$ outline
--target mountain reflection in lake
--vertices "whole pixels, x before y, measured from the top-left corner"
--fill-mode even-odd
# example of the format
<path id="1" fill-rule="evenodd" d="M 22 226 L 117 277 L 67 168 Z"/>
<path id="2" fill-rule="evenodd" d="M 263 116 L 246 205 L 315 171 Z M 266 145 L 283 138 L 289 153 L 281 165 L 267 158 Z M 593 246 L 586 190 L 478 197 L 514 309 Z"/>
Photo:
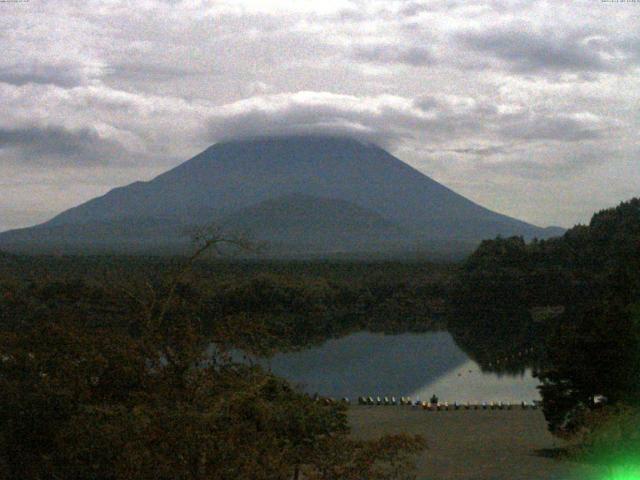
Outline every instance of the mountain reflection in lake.
<path id="1" fill-rule="evenodd" d="M 336 398 L 365 396 L 411 396 L 426 399 L 435 393 L 441 401 L 458 402 L 506 401 L 511 402 L 529 401 L 540 398 L 536 389 L 537 381 L 528 369 L 523 375 L 514 376 L 486 373 L 461 350 L 455 344 L 450 334 L 445 332 L 413 333 L 395 335 L 361 332 L 338 339 L 329 340 L 322 345 L 298 352 L 278 354 L 263 362 L 274 373 L 287 379 L 307 392 Z"/>

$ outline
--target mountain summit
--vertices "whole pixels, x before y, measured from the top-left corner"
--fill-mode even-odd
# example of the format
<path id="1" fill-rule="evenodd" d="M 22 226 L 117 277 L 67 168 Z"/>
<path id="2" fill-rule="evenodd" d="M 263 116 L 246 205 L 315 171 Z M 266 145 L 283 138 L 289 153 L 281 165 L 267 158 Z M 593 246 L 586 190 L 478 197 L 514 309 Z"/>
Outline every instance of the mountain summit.
<path id="1" fill-rule="evenodd" d="M 138 182 L 112 190 L 106 194 L 63 212 L 44 224 L 0 234 L 0 248 L 17 251 L 125 252 L 179 251 L 187 247 L 187 227 L 212 223 L 251 232 L 254 238 L 268 242 L 272 254 L 317 254 L 398 253 L 472 247 L 484 238 L 514 235 L 542 238 L 561 233 L 558 229 L 543 229 L 489 210 L 467 199 L 419 172 L 379 147 L 344 138 L 301 136 L 268 138 L 218 143 L 177 167 L 147 182 Z"/>

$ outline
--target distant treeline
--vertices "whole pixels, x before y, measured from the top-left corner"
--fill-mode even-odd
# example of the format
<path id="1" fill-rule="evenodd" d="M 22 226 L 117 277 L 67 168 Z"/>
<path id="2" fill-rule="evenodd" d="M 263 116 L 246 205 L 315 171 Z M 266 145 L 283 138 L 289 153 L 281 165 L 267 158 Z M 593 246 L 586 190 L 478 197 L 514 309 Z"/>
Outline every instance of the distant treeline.
<path id="1" fill-rule="evenodd" d="M 206 330 L 219 336 L 224 331 L 230 348 L 242 348 L 255 353 L 268 354 L 274 351 L 299 348 L 358 330 L 392 332 L 435 330 L 445 328 L 444 309 L 447 283 L 456 269 L 452 266 L 423 263 L 378 262 L 251 262 L 210 260 L 196 263 L 190 271 L 176 286 L 176 294 Z M 154 299 L 166 293 L 172 276 L 181 269 L 181 258 L 129 257 L 35 257 L 6 255 L 0 262 L 1 321 L 7 324 L 34 321 L 45 310 L 68 308 L 96 325 L 120 325 L 125 328 L 132 311 L 153 305 Z"/>

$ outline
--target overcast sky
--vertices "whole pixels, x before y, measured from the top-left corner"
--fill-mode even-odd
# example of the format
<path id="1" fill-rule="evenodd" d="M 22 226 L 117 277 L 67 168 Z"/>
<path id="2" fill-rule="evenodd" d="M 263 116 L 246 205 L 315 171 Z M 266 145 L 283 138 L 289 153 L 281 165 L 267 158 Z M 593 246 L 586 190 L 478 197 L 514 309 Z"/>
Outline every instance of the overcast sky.
<path id="1" fill-rule="evenodd" d="M 157 0 L 101 1 L 29 0 L 23 3 L 0 2 L 0 230 L 35 224 L 119 185 L 152 178 L 222 139 L 263 134 L 299 132 L 344 132 L 375 141 L 415 168 L 484 206 L 541 225 L 569 225 L 588 221 L 592 212 L 640 194 L 640 3 L 584 1 L 320 0 Z"/>

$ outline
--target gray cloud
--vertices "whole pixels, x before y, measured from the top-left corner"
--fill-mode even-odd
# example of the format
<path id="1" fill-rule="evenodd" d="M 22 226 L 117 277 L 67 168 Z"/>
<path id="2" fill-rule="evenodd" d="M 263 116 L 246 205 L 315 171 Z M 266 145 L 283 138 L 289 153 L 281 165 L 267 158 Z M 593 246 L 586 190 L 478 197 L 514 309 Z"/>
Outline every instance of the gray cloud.
<path id="1" fill-rule="evenodd" d="M 592 122 L 561 115 L 556 117 L 546 116 L 534 116 L 525 120 L 507 124 L 500 127 L 500 131 L 505 137 L 526 140 L 549 140 L 570 142 L 574 142 L 586 140 L 594 140 L 600 138 L 603 134 L 603 128 Z"/>
<path id="2" fill-rule="evenodd" d="M 423 12 L 432 10 L 430 6 L 423 2 L 410 1 L 405 3 L 404 3 L 398 11 L 400 15 L 408 17 L 412 17 L 418 15 Z"/>
<path id="3" fill-rule="evenodd" d="M 384 128 L 384 124 L 389 122 L 389 117 L 396 117 L 400 114 L 394 106 L 392 99 L 365 99 L 344 95 L 337 95 L 324 92 L 300 92 L 292 95 L 271 95 L 238 102 L 219 109 L 209 118 L 207 136 L 212 141 L 258 137 L 268 135 L 313 134 L 327 134 L 352 137 L 385 146 L 394 145 L 409 133 L 397 125 L 393 128 Z"/>
<path id="4" fill-rule="evenodd" d="M 298 92 L 291 94 L 280 94 L 259 96 L 215 108 L 209 117 L 206 135 L 209 141 L 244 138 L 268 135 L 283 135 L 309 133 L 351 136 L 392 148 L 407 142 L 426 142 L 443 145 L 453 141 L 471 143 L 469 147 L 437 148 L 426 148 L 425 151 L 436 151 L 485 157 L 508 153 L 517 143 L 520 147 L 526 142 L 549 141 L 568 143 L 602 138 L 606 122 L 587 112 L 571 114 L 539 114 L 531 112 L 521 105 L 516 112 L 501 112 L 501 106 L 486 100 L 446 95 L 425 95 L 412 99 L 396 96 L 361 97 L 320 92 Z M 475 146 L 482 139 L 492 138 L 504 142 L 484 147 Z"/>
<path id="5" fill-rule="evenodd" d="M 479 52 L 488 54 L 507 63 L 508 67 L 517 72 L 530 73 L 544 71 L 589 72 L 610 71 L 617 67 L 614 60 L 606 58 L 604 48 L 606 44 L 595 42 L 589 42 L 588 38 L 593 32 L 568 35 L 561 31 L 549 30 L 540 32 L 531 30 L 527 25 L 520 25 L 510 29 L 473 31 L 459 34 L 458 38 L 462 44 Z"/>
<path id="6" fill-rule="evenodd" d="M 564 153 L 558 152 L 553 159 L 542 159 L 538 160 L 526 159 L 510 159 L 505 161 L 488 163 L 486 161 L 477 166 L 484 170 L 521 177 L 521 178 L 533 180 L 574 178 L 581 175 L 587 175 L 590 169 L 599 165 L 605 164 L 610 157 L 610 154 L 600 151 L 593 152 L 585 151 L 580 151 L 576 152 Z"/>
<path id="7" fill-rule="evenodd" d="M 471 155 L 483 157 L 488 157 L 496 155 L 500 155 L 508 153 L 511 149 L 505 145 L 491 145 L 493 146 L 480 147 L 476 147 L 458 148 L 446 150 L 446 151 L 465 155 Z"/>
<path id="8" fill-rule="evenodd" d="M 421 14 L 425 12 L 434 12 L 443 11 L 450 12 L 459 8 L 465 8 L 470 6 L 469 2 L 462 0 L 417 1 L 409 0 L 401 0 L 399 9 L 397 10 L 397 14 L 406 17 L 413 17 Z M 483 2 L 476 2 L 475 7 L 486 8 L 495 8 L 495 0 L 491 1 L 485 1 Z M 511 4 L 515 3 L 511 0 Z M 465 11 L 465 15 L 469 14 Z"/>
<path id="9" fill-rule="evenodd" d="M 640 64 L 640 35 L 634 34 L 636 35 L 625 35 L 621 36 L 618 40 L 617 45 L 627 56 L 627 60 L 636 65 Z"/>
<path id="10" fill-rule="evenodd" d="M 146 61 L 121 61 L 123 62 L 111 65 L 105 69 L 104 77 L 108 79 L 111 78 L 140 81 L 153 82 L 163 82 L 178 79 L 183 79 L 187 77 L 204 74 L 204 72 L 191 68 L 181 68 L 161 63 L 153 63 Z"/>
<path id="11" fill-rule="evenodd" d="M 27 163 L 46 165 L 56 164 L 81 166 L 86 165 L 92 165 L 98 162 L 106 162 L 122 154 L 123 148 L 117 142 L 103 138 L 92 128 L 84 128 L 76 130 L 68 129 L 58 126 L 39 126 L 35 125 L 15 128 L 0 128 L 0 156 L 9 158 L 23 165 Z"/>
<path id="12" fill-rule="evenodd" d="M 51 84 L 67 88 L 76 86 L 83 83 L 83 76 L 81 71 L 72 65 L 57 65 L 49 64 L 32 63 L 28 64 L 0 65 L 0 83 L 5 83 L 20 86 L 31 83 L 38 84 Z"/>
<path id="13" fill-rule="evenodd" d="M 215 108 L 209 117 L 206 135 L 209 141 L 244 138 L 268 135 L 284 135 L 305 133 L 350 136 L 391 148 L 397 147 L 404 142 L 418 142 L 425 141 L 436 144 L 496 130 L 514 120 L 514 115 L 500 115 L 496 106 L 484 101 L 478 101 L 471 97 L 461 97 L 449 95 L 427 95 L 414 99 L 391 95 L 381 95 L 371 97 L 335 94 L 328 92 L 304 91 L 298 93 L 266 95 L 236 102 Z"/>
<path id="14" fill-rule="evenodd" d="M 412 66 L 423 66 L 435 63 L 435 58 L 430 48 L 426 46 L 404 46 L 393 44 L 373 44 L 371 45 L 363 45 L 355 47 L 353 51 L 353 57 L 357 59 L 372 63 L 389 64 L 404 64 Z"/>

